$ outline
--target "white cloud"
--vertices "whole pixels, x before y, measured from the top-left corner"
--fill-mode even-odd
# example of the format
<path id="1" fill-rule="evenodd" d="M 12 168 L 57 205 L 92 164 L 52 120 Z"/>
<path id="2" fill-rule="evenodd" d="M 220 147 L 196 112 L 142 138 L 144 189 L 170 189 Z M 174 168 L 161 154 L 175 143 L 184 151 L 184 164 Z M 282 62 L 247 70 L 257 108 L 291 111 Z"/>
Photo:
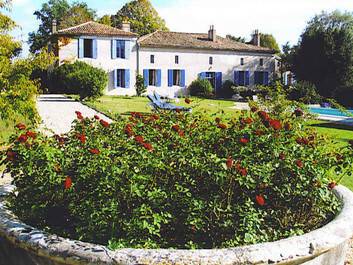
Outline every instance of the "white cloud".
<path id="1" fill-rule="evenodd" d="M 308 20 L 323 10 L 330 11 L 337 9 L 342 10 L 353 10 L 353 1 L 339 0 L 299 0 L 295 1 L 283 0 L 201 0 L 178 0 L 172 5 L 167 7 L 157 8 L 160 14 L 166 21 L 170 29 L 174 31 L 195 32 L 207 32 L 209 25 L 214 24 L 219 35 L 231 34 L 237 36 L 242 36 L 249 39 L 252 31 L 256 29 L 266 33 L 272 33 L 281 45 L 290 40 L 292 44 L 296 43 Z"/>

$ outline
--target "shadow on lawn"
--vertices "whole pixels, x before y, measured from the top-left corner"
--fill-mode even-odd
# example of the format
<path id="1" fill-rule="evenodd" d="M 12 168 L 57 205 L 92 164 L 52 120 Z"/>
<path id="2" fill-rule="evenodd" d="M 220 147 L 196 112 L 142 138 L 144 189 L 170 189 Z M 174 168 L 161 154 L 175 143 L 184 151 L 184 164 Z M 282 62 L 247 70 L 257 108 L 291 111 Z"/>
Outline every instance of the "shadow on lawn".
<path id="1" fill-rule="evenodd" d="M 324 122 L 325 123 L 312 124 L 309 126 L 314 127 L 328 128 L 337 129 L 353 131 L 353 126 L 351 126 L 343 124 L 336 123 Z"/>

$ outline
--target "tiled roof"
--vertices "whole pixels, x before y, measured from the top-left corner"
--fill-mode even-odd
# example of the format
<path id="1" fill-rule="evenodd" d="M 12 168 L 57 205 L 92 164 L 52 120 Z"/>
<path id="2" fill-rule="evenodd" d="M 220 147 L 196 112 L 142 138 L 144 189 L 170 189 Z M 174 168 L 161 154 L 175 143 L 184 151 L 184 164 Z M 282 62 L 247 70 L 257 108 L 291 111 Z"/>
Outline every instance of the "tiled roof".
<path id="1" fill-rule="evenodd" d="M 137 37 L 137 34 L 131 32 L 127 32 L 120 29 L 109 26 L 95 22 L 91 21 L 72 27 L 60 30 L 57 33 L 57 35 L 72 36 L 106 36 L 110 37 L 112 36 L 133 37 Z"/>
<path id="2" fill-rule="evenodd" d="M 215 42 L 208 39 L 208 34 L 196 33 L 169 32 L 157 31 L 139 39 L 139 43 L 141 47 L 162 48 L 176 48 L 199 49 L 213 50 L 236 51 L 250 52 L 267 53 L 273 54 L 276 52 L 271 49 L 243 43 L 234 41 L 218 36 L 217 37 Z"/>

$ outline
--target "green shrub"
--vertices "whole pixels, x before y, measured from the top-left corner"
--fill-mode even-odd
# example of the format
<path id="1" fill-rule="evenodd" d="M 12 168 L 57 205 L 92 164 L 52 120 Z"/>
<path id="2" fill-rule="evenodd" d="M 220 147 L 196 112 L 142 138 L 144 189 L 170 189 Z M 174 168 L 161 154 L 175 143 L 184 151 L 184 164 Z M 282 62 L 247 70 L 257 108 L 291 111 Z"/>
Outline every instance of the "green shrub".
<path id="1" fill-rule="evenodd" d="M 189 87 L 189 92 L 191 96 L 206 97 L 212 97 L 213 95 L 213 88 L 210 82 L 206 79 L 202 79 L 198 78 L 191 83 Z"/>
<path id="2" fill-rule="evenodd" d="M 235 83 L 230 80 L 226 80 L 222 85 L 222 89 L 219 91 L 217 96 L 223 97 L 226 98 L 231 98 L 235 93 Z"/>
<path id="3" fill-rule="evenodd" d="M 24 221 L 34 226 L 68 237 L 105 244 L 118 248 L 127 247 L 164 248 L 204 248 L 229 247 L 275 240 L 294 235 L 299 235 L 317 228 L 331 220 L 339 210 L 340 204 L 332 192 L 331 171 L 338 177 L 344 173 L 352 175 L 353 148 L 329 150 L 326 139 L 316 134 L 312 129 L 305 129 L 303 112 L 284 100 L 282 105 L 267 101 L 266 109 L 272 111 L 267 113 L 252 105 L 252 112 L 243 112 L 240 117 L 227 120 L 221 117 L 211 120 L 201 114 L 163 112 L 144 116 L 134 112 L 130 118 L 120 117 L 110 125 L 103 120 L 83 118 L 80 112 L 72 130 L 67 135 L 48 137 L 21 128 L 12 138 L 13 144 L 10 150 L 3 154 L 3 163 L 12 175 L 17 188 L 9 200 L 11 209 Z"/>
<path id="4" fill-rule="evenodd" d="M 136 76 L 136 82 L 135 87 L 137 96 L 140 96 L 146 92 L 147 88 L 145 84 L 144 83 L 144 79 L 142 75 L 138 74 Z"/>
<path id="5" fill-rule="evenodd" d="M 74 64 L 64 64 L 58 67 L 53 71 L 51 79 L 54 86 L 52 92 L 60 93 L 73 94 L 79 94 L 81 99 L 92 98 L 96 98 L 102 96 L 108 82 L 107 73 L 103 70 L 92 66 L 86 63 L 77 60 Z"/>
<path id="6" fill-rule="evenodd" d="M 234 87 L 234 93 L 237 94 L 238 94 L 244 98 L 251 98 L 253 95 L 254 94 L 251 88 L 242 86 L 236 86 L 238 87 Z"/>
<path id="7" fill-rule="evenodd" d="M 287 92 L 288 93 L 288 97 L 290 100 L 294 100 L 302 102 L 307 104 L 311 104 L 320 103 L 321 99 L 320 95 L 317 92 L 315 85 L 310 83 L 311 82 L 303 81 L 299 81 L 290 86 Z"/>

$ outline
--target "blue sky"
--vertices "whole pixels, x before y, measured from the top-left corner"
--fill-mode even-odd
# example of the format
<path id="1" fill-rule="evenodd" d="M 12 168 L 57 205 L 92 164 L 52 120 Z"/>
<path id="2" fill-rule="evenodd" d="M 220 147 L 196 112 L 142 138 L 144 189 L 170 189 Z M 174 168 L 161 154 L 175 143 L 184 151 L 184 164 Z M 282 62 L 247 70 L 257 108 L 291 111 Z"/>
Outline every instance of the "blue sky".
<path id="1" fill-rule="evenodd" d="M 343 11 L 353 12 L 353 0 L 347 0 L 245 0 L 151 0 L 152 4 L 166 21 L 168 28 L 173 31 L 192 32 L 206 32 L 211 24 L 214 24 L 218 34 L 224 37 L 227 33 L 237 36 L 242 36 L 249 39 L 251 33 L 254 29 L 258 29 L 262 32 L 270 33 L 274 35 L 281 46 L 288 41 L 292 44 L 296 44 L 308 20 L 322 11 L 332 11 L 336 9 Z M 11 16 L 18 24 L 20 28 L 12 33 L 15 37 L 23 42 L 24 54 L 27 54 L 28 46 L 24 43 L 27 41 L 28 33 L 37 29 L 39 23 L 33 14 L 34 11 L 40 9 L 41 5 L 47 1 L 41 0 L 13 0 L 13 6 Z M 106 14 L 114 14 L 129 0 L 86 0 L 85 2 L 92 8 L 96 10 L 99 16 Z"/>

